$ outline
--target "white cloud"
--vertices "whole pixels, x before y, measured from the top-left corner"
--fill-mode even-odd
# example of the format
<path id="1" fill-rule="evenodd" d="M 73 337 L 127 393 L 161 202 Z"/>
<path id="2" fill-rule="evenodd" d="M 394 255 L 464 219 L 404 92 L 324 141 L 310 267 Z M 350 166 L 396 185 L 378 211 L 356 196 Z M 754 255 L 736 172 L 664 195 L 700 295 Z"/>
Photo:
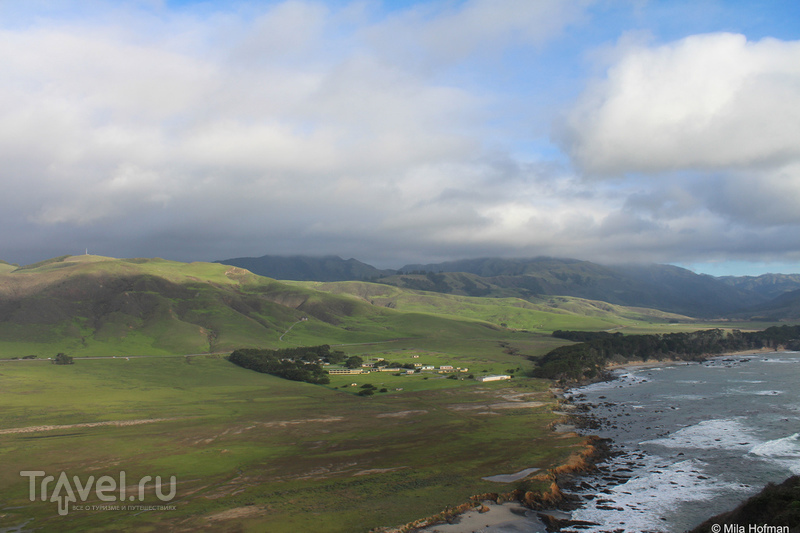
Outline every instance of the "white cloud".
<path id="1" fill-rule="evenodd" d="M 321 3 L 296 0 L 289 0 L 271 7 L 267 12 L 256 17 L 232 52 L 231 56 L 251 66 L 271 61 L 286 61 L 325 44 L 321 42 L 330 14 L 328 8 Z"/>
<path id="2" fill-rule="evenodd" d="M 756 173 L 747 171 L 737 172 L 723 178 L 717 177 L 711 179 L 704 192 L 706 203 L 711 210 L 727 218 L 756 227 L 787 226 L 800 224 L 800 212 L 797 201 L 800 196 L 800 161 L 791 164 L 760 171 Z M 786 231 L 795 231 L 787 227 Z"/>
<path id="3" fill-rule="evenodd" d="M 167 206 L 175 193 L 181 192 L 174 189 L 174 183 L 152 170 L 145 170 L 130 164 L 123 164 L 111 171 L 107 178 L 102 177 L 87 184 L 86 177 L 82 177 L 86 186 L 73 191 L 68 187 L 58 187 L 46 194 L 53 198 L 45 204 L 40 211 L 30 218 L 35 221 L 46 224 L 72 223 L 82 225 L 109 218 L 119 219 L 132 212 L 141 210 L 149 205 Z"/>
<path id="4" fill-rule="evenodd" d="M 99 220 L 115 220 L 127 212 L 156 209 L 175 196 L 188 196 L 200 202 L 200 211 L 224 198 L 232 206 L 260 204 L 263 208 L 289 198 L 323 211 L 331 190 L 339 190 L 337 202 L 360 204 L 356 196 L 385 190 L 385 186 L 372 187 L 369 182 L 395 182 L 413 174 L 418 166 L 460 158 L 481 147 L 460 129 L 473 123 L 477 100 L 458 88 L 435 84 L 381 61 L 354 41 L 354 49 L 335 53 L 313 49 L 331 22 L 328 10 L 319 4 L 293 1 L 279 4 L 254 20 L 227 21 L 229 27 L 239 27 L 237 38 L 219 42 L 221 49 L 209 51 L 205 44 L 187 48 L 187 43 L 205 43 L 202 32 L 216 38 L 218 30 L 210 23 L 180 19 L 174 26 L 190 36 L 171 35 L 178 47 L 103 27 L 74 27 L 66 23 L 2 31 L 0 42 L 0 154 L 6 169 L 39 193 L 5 212 L 23 211 L 28 218 L 44 224 L 85 224 Z M 287 64 L 283 49 L 306 46 L 311 51 L 294 64 Z M 144 15 L 130 24 L 139 27 L 149 18 Z M 398 212 L 404 206 L 397 204 L 385 216 Z M 194 190 L 206 191 L 207 195 L 192 196 Z"/>
<path id="5" fill-rule="evenodd" d="M 481 57 L 485 60 L 494 59 L 510 46 L 534 46 L 541 45 L 562 33 L 566 27 L 584 20 L 585 11 L 595 0 L 467 0 L 463 2 L 421 2 L 363 30 L 364 37 L 382 55 L 397 63 L 436 75 L 438 70 L 449 65 Z"/>
<path id="6" fill-rule="evenodd" d="M 766 40 L 751 44 L 734 35 L 701 35 L 657 48 L 623 39 L 606 80 L 588 88 L 569 121 L 573 155 L 592 174 L 711 168 L 719 176 L 668 174 L 670 180 L 644 182 L 632 177 L 618 181 L 585 181 L 557 163 L 562 154 L 539 155 L 528 148 L 547 144 L 530 132 L 544 129 L 541 123 L 527 126 L 527 117 L 546 115 L 536 97 L 504 88 L 492 75 L 529 81 L 526 88 L 549 84 L 545 73 L 526 71 L 525 55 L 541 53 L 547 42 L 581 21 L 590 2 L 487 0 L 427 2 L 385 15 L 365 2 L 346 5 L 311 1 L 246 3 L 221 11 L 206 7 L 176 11 L 159 2 L 131 2 L 118 9 L 98 0 L 98 16 L 84 10 L 74 17 L 19 16 L 20 23 L 0 29 L 0 219 L 17 249 L 32 241 L 49 250 L 63 239 L 83 243 L 86 235 L 109 246 L 108 255 L 164 255 L 180 259 L 208 259 L 268 253 L 338 253 L 387 263 L 475 255 L 553 255 L 612 260 L 639 259 L 675 260 L 686 248 L 695 254 L 735 244 L 730 220 L 766 227 L 797 222 L 790 200 L 798 195 L 797 139 L 796 44 Z M 746 197 L 765 211 L 748 216 Z M 741 242 L 758 243 L 759 232 L 751 232 Z"/>
<path id="7" fill-rule="evenodd" d="M 566 145 L 574 160 L 589 174 L 618 175 L 633 172 L 656 172 L 680 169 L 727 169 L 737 167 L 769 167 L 800 159 L 800 41 L 787 42 L 769 38 L 750 43 L 743 35 L 721 33 L 691 36 L 676 42 L 656 47 L 634 46 L 623 52 L 617 63 L 608 69 L 606 78 L 590 86 L 568 116 L 566 124 Z"/>

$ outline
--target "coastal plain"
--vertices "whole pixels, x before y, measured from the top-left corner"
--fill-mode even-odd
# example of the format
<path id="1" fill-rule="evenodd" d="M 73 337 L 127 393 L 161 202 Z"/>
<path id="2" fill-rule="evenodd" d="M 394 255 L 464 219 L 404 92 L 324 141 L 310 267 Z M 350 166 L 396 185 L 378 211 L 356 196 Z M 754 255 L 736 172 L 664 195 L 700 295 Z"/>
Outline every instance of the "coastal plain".
<path id="1" fill-rule="evenodd" d="M 448 387 L 395 391 L 369 399 L 326 387 L 294 382 L 238 368 L 219 356 L 85 359 L 63 367 L 40 361 L 5 361 L 0 367 L 2 389 L 0 492 L 3 502 L 0 527 L 56 528 L 61 531 L 146 531 L 157 530 L 262 531 L 366 531 L 374 527 L 399 525 L 462 503 L 475 494 L 498 491 L 506 485 L 481 480 L 485 477 L 535 466 L 546 469 L 556 466 L 580 449 L 583 438 L 555 435 L 547 428 L 553 419 L 553 401 L 543 380 L 523 379 L 512 383 L 480 384 L 473 380 Z M 29 501 L 28 481 L 19 471 L 40 471 L 83 479 L 125 471 L 127 480 L 137 480 L 147 475 L 175 476 L 179 482 L 173 510 L 133 513 L 117 510 L 93 496 L 85 503 L 110 510 L 77 510 L 59 517 L 54 501 Z M 371 381 L 378 385 L 387 377 L 350 377 L 350 381 Z M 148 489 L 147 504 L 161 504 Z"/>
<path id="2" fill-rule="evenodd" d="M 529 301 L 516 298 L 483 298 L 438 294 L 361 282 L 334 283 L 280 282 L 225 265 L 154 260 L 122 260 L 88 256 L 65 258 L 19 270 L 6 268 L 0 275 L 5 307 L 0 353 L 0 529 L 79 531 L 299 531 L 350 532 L 388 530 L 462 506 L 475 495 L 550 491 L 554 470 L 585 450 L 585 437 L 551 430 L 561 416 L 549 381 L 530 377 L 534 358 L 569 342 L 549 335 L 556 329 L 640 332 L 675 332 L 717 327 L 761 329 L 765 324 L 697 322 L 687 317 L 569 297 Z M 357 375 L 332 375 L 329 384 L 313 385 L 241 369 L 225 359 L 228 352 L 241 347 L 280 348 L 324 343 L 369 362 L 380 358 L 400 364 L 450 365 L 468 370 L 454 374 L 381 372 Z M 94 492 L 63 516 L 50 498 L 30 499 L 30 486 L 22 471 L 40 471 L 82 480 L 125 472 L 130 495 L 144 476 L 177 477 L 176 496 L 161 510 L 119 510 L 120 501 L 102 502 Z M 482 478 L 540 468 L 526 479 L 503 484 Z M 511 374 L 512 380 L 482 383 L 473 378 L 491 374 Z M 74 357 L 74 365 L 52 365 L 56 351 Z M 381 391 L 368 398 L 356 394 L 367 382 Z M 141 504 L 164 505 L 149 487 Z"/>

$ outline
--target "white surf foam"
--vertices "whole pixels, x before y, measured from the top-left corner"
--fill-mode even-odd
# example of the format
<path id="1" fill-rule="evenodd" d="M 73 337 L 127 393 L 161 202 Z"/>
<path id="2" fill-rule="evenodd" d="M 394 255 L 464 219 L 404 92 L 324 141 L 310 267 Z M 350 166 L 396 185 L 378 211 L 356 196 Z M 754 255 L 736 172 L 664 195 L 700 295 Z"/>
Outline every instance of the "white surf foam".
<path id="1" fill-rule="evenodd" d="M 775 396 L 779 395 L 784 394 L 785 391 L 773 390 L 764 390 L 756 391 L 748 389 L 741 387 L 727 388 L 722 394 L 727 395 L 746 395 L 769 396 Z"/>
<path id="2" fill-rule="evenodd" d="M 749 452 L 755 455 L 765 457 L 781 457 L 785 456 L 800 457 L 800 433 L 796 433 L 790 436 L 768 441 L 753 447 Z"/>
<path id="3" fill-rule="evenodd" d="M 760 441 L 741 423 L 737 419 L 717 419 L 704 421 L 681 429 L 664 438 L 644 441 L 640 444 L 654 444 L 671 448 L 706 449 L 751 449 L 753 444 Z"/>
<path id="4" fill-rule="evenodd" d="M 706 399 L 706 396 L 699 395 L 693 394 L 682 394 L 678 395 L 671 395 L 666 397 L 666 399 L 672 402 L 683 401 L 693 401 L 702 400 Z"/>
<path id="5" fill-rule="evenodd" d="M 780 465 L 795 474 L 800 474 L 800 433 L 796 433 L 790 436 L 768 441 L 753 447 L 749 453 L 757 457 L 767 460 Z"/>
<path id="6" fill-rule="evenodd" d="M 572 519 L 603 524 L 594 528 L 590 527 L 581 531 L 595 532 L 614 531 L 630 533 L 669 531 L 665 517 L 673 512 L 679 503 L 711 499 L 724 492 L 746 490 L 741 486 L 714 479 L 705 474 L 702 461 L 688 460 L 666 465 L 664 459 L 650 456 L 642 469 L 637 469 L 635 476 L 625 483 L 609 489 L 609 493 L 599 493 L 582 508 L 573 512 Z"/>
<path id="7" fill-rule="evenodd" d="M 650 382 L 651 380 L 642 376 L 638 376 L 631 372 L 620 372 L 615 375 L 615 379 L 608 381 L 597 382 L 571 391 L 575 395 L 582 393 L 593 393 L 613 389 L 617 389 L 621 387 L 628 387 Z"/>

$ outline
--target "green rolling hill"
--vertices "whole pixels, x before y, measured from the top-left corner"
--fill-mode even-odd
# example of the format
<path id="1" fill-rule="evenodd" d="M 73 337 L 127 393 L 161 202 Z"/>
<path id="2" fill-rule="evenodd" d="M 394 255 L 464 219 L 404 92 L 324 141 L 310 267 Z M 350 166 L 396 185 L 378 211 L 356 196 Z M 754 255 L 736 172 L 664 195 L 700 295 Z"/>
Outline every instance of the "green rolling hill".
<path id="1" fill-rule="evenodd" d="M 297 340 L 315 342 L 319 339 L 340 336 L 342 322 L 352 319 L 379 321 L 386 311 L 350 299 L 289 286 L 236 267 L 207 263 L 182 263 L 157 259 L 117 259 L 94 256 L 77 256 L 62 258 L 20 268 L 4 267 L 0 272 L 0 347 L 7 355 L 46 354 L 54 350 L 88 354 L 144 354 L 224 351 L 243 346 L 277 345 L 284 332 L 303 318 L 307 317 L 306 337 Z"/>
<path id="2" fill-rule="evenodd" d="M 118 259 L 96 256 L 67 256 L 22 267 L 0 263 L 0 348 L 3 357 L 51 356 L 58 352 L 86 355 L 164 354 L 227 351 L 241 347 L 274 347 L 305 344 L 371 342 L 405 338 L 451 338 L 498 337 L 511 330 L 525 330 L 546 334 L 555 329 L 612 329 L 642 321 L 673 322 L 683 317 L 642 309 L 635 309 L 570 297 L 548 297 L 524 300 L 515 297 L 483 298 L 420 291 L 364 282 L 282 282 L 256 275 L 244 269 L 213 263 L 183 263 L 158 259 Z"/>
<path id="3" fill-rule="evenodd" d="M 289 282 L 296 285 L 338 295 L 348 295 L 374 306 L 385 307 L 408 313 L 422 313 L 442 317 L 485 321 L 505 328 L 534 331 L 548 334 L 557 329 L 611 329 L 643 322 L 674 322 L 692 320 L 685 316 L 644 308 L 627 307 L 573 297 L 547 296 L 524 299 L 512 296 L 500 296 L 504 293 L 499 290 L 496 297 L 474 297 L 417 290 L 373 283 L 352 282 Z"/>

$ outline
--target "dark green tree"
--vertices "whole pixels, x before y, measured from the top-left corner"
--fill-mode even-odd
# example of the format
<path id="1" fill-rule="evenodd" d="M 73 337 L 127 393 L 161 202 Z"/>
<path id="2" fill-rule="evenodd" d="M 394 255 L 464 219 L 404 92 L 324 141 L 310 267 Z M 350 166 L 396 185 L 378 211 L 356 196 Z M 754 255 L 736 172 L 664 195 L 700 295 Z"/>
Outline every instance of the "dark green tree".
<path id="1" fill-rule="evenodd" d="M 348 358 L 345 364 L 346 367 L 351 369 L 360 368 L 364 360 L 360 357 L 355 355 Z"/>
<path id="2" fill-rule="evenodd" d="M 58 353 L 53 361 L 54 364 L 61 365 L 74 364 L 73 358 L 63 353 Z"/>

